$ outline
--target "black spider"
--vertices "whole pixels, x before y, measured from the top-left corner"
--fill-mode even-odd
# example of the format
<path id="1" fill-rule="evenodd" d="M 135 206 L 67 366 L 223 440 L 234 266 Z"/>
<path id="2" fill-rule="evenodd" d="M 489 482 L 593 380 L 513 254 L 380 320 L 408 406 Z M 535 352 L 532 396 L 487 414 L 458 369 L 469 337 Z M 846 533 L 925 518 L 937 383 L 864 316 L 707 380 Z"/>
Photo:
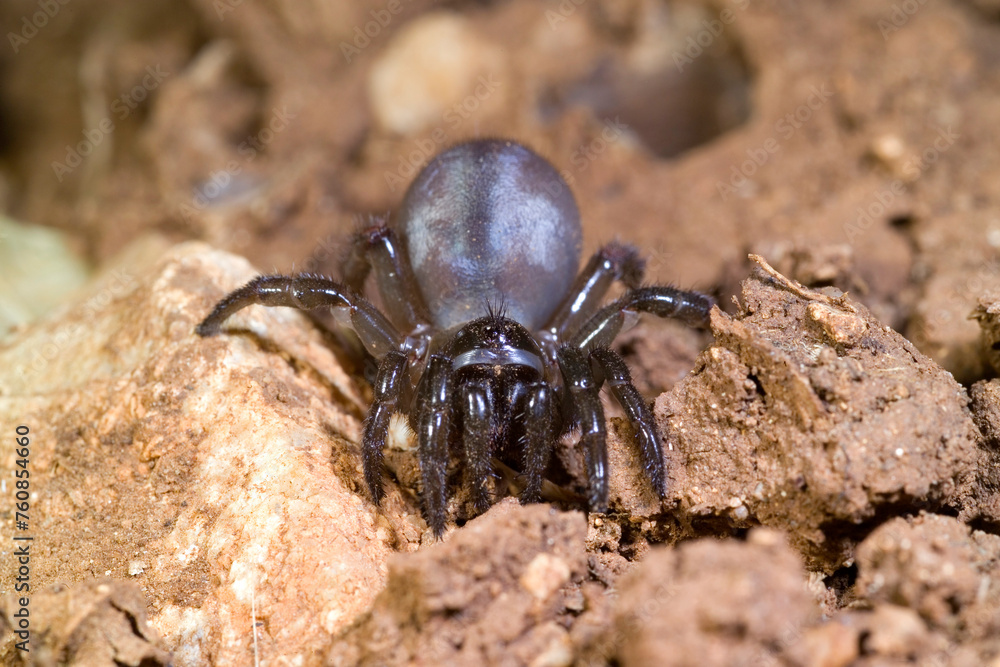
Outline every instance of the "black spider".
<path id="1" fill-rule="evenodd" d="M 373 403 L 363 428 L 362 446 L 365 480 L 375 503 L 382 501 L 383 450 L 392 413 L 405 411 L 418 438 L 425 515 L 436 536 L 443 534 L 446 521 L 446 470 L 451 447 L 462 447 L 466 466 L 464 474 L 477 511 L 485 511 L 492 502 L 488 487 L 494 455 L 518 459 L 527 481 L 521 502 L 538 502 L 553 440 L 560 433 L 578 427 L 585 453 L 591 511 L 605 511 L 609 497 L 605 421 L 599 391 L 605 379 L 631 422 L 641 462 L 655 490 L 662 496 L 666 490 L 663 452 L 650 408 L 632 384 L 625 361 L 609 347 L 624 325 L 641 311 L 704 326 L 713 303 L 711 297 L 666 286 L 639 286 L 644 265 L 633 248 L 612 242 L 599 250 L 573 282 L 579 265 L 581 238 L 578 210 L 569 187 L 549 163 L 522 145 L 504 140 L 478 140 L 457 145 L 436 156 L 413 181 L 392 227 L 379 222 L 358 235 L 345 265 L 343 282 L 310 274 L 261 276 L 225 297 L 196 329 L 201 336 L 216 334 L 227 317 L 249 305 L 340 309 L 378 364 Z M 386 315 L 358 294 L 373 268 Z M 601 302 L 616 279 L 629 288 L 621 298 L 601 308 Z"/>

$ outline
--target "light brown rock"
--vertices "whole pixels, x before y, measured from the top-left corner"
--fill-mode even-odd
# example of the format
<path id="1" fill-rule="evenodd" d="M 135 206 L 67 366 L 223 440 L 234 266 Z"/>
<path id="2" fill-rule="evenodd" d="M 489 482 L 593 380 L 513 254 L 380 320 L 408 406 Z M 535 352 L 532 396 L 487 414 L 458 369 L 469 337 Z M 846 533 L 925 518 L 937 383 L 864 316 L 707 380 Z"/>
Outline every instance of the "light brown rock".
<path id="1" fill-rule="evenodd" d="M 0 376 L 0 422 L 29 426 L 32 495 L 30 532 L 46 539 L 32 564 L 32 586 L 84 581 L 98 576 L 135 581 L 148 597 L 150 622 L 162 635 L 177 665 L 249 663 L 253 655 L 251 607 L 256 610 L 257 651 L 263 665 L 281 656 L 308 664 L 313 650 L 369 607 L 383 584 L 387 555 L 418 537 L 408 522 L 416 512 L 391 485 L 383 514 L 360 491 L 360 463 L 356 445 L 364 403 L 313 325 L 291 309 L 252 308 L 235 315 L 217 338 L 203 339 L 194 334 L 194 326 L 224 294 L 255 275 L 246 261 L 193 242 L 172 249 L 160 259 L 133 257 L 132 264 L 107 272 L 78 302 L 29 327 L 0 348 L 0 367 L 12 370 Z M 13 465 L 13 438 L 2 439 L 0 458 L 8 471 Z M 11 569 L 2 569 L 0 586 L 10 587 Z"/>

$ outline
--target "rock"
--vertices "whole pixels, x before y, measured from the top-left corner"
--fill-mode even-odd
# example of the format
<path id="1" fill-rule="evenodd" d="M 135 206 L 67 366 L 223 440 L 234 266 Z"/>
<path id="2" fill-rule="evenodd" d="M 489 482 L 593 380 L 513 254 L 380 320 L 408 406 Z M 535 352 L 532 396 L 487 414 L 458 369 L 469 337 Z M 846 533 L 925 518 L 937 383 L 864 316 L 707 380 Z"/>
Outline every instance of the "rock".
<path id="1" fill-rule="evenodd" d="M 88 279 L 88 270 L 84 263 L 70 248 L 70 237 L 65 233 L 37 225 L 21 224 L 0 216 L 0 285 L 4 285 L 0 297 L 0 337 L 14 325 L 26 323 L 59 305 Z"/>
<path id="2" fill-rule="evenodd" d="M 44 551 L 32 565 L 32 587 L 104 577 L 137 582 L 148 597 L 150 624 L 163 635 L 177 665 L 248 662 L 254 658 L 252 607 L 256 609 L 258 655 L 304 659 L 370 607 L 383 583 L 388 554 L 420 539 L 409 522 L 420 514 L 392 483 L 381 512 L 363 495 L 357 442 L 364 403 L 318 332 L 303 315 L 288 309 L 251 308 L 234 316 L 217 338 L 201 339 L 193 329 L 220 297 L 255 275 L 246 261 L 194 242 L 176 247 L 157 260 L 135 258 L 133 268 L 113 269 L 98 279 L 73 308 L 29 326 L 0 349 L 0 366 L 11 370 L 0 378 L 0 421 L 29 427 L 32 500 L 28 535 L 45 536 Z M 3 461 L 13 458 L 13 438 L 3 438 L 0 451 Z M 10 590 L 12 569 L 3 568 L 0 585 Z M 117 289 L 102 287 L 118 272 Z M 51 349 L 33 364 L 35 351 Z"/>
<path id="3" fill-rule="evenodd" d="M 970 316 L 975 311 L 985 315 L 979 300 L 1000 291 L 1000 273 L 996 255 L 1000 242 L 996 221 L 1000 218 L 1000 208 L 994 206 L 981 210 L 955 212 L 950 215 L 930 216 L 916 226 L 915 238 L 922 273 L 927 275 L 920 300 L 905 334 L 920 349 L 955 375 L 958 380 L 968 383 L 982 378 L 986 372 L 988 356 L 981 352 L 982 328 L 984 324 L 988 335 L 990 318 L 980 319 L 980 328 Z"/>
<path id="4" fill-rule="evenodd" d="M 945 371 L 852 300 L 781 283 L 783 276 L 758 275 L 744 281 L 741 310 L 734 318 L 716 310 L 710 323 L 717 343 L 702 354 L 695 372 L 657 400 L 654 408 L 669 452 L 671 498 L 692 523 L 720 516 L 738 527 L 755 521 L 787 531 L 793 544 L 806 554 L 812 567 L 830 572 L 850 559 L 853 544 L 865 535 L 855 527 L 885 508 L 917 502 L 926 507 L 959 506 L 965 497 L 983 453 L 977 446 L 981 438 L 969 412 L 965 390 Z"/>
<path id="5" fill-rule="evenodd" d="M 928 653 L 927 630 L 924 624 L 914 610 L 896 605 L 889 604 L 876 607 L 871 616 L 870 631 L 864 641 L 865 652 L 898 659 L 914 658 L 918 655 Z"/>
<path id="6" fill-rule="evenodd" d="M 19 651 L 14 644 L 22 639 L 4 632 L 3 642 L 0 646 L 0 660 L 6 665 L 29 665 L 70 664 L 82 667 L 169 667 L 170 653 L 164 649 L 162 640 L 147 621 L 145 597 L 136 584 L 99 577 L 71 586 L 58 584 L 31 595 L 29 608 L 30 634 L 26 652 Z M 0 603 L 0 617 L 10 621 L 18 608 L 17 594 L 9 594 Z"/>
<path id="7" fill-rule="evenodd" d="M 400 31 L 372 66 L 369 78 L 369 96 L 373 114 L 383 129 L 401 135 L 412 135 L 436 125 L 437 132 L 442 132 L 484 105 L 497 108 L 503 96 L 506 64 L 503 50 L 475 31 L 468 20 L 456 14 L 442 12 L 425 15 L 415 20 Z"/>
<path id="8" fill-rule="evenodd" d="M 561 621 L 574 597 L 567 584 L 579 585 L 588 570 L 584 546 L 587 530 L 586 518 L 579 512 L 560 512 L 544 505 L 520 506 L 515 498 L 505 499 L 458 531 L 451 532 L 444 543 L 390 559 L 387 583 L 367 617 L 332 642 L 325 659 L 328 665 L 505 664 L 567 665 L 571 659 L 568 636 Z"/>
<path id="9" fill-rule="evenodd" d="M 994 372 L 1000 372 L 1000 290 L 990 290 L 980 296 L 971 316 L 979 322 L 981 353 Z"/>
<path id="10" fill-rule="evenodd" d="M 804 630 L 818 618 L 818 607 L 804 586 L 805 575 L 800 558 L 775 532 L 760 528 L 761 538 L 743 542 L 706 539 L 683 544 L 677 548 L 655 547 L 644 561 L 621 582 L 610 629 L 584 650 L 584 664 L 657 665 L 700 665 L 759 664 L 789 664 L 783 661 L 803 650 L 800 644 Z"/>
<path id="11" fill-rule="evenodd" d="M 1000 630 L 1000 589 L 994 584 L 1000 577 L 1000 537 L 974 530 L 952 517 L 929 514 L 923 514 L 908 519 L 895 518 L 878 527 L 857 549 L 858 581 L 858 596 L 876 605 L 900 605 L 934 630 L 940 630 L 956 641 L 990 639 L 997 649 L 1000 645 L 994 638 Z M 893 618 L 902 616 L 896 612 Z"/>
<path id="12" fill-rule="evenodd" d="M 808 629 L 803 635 L 803 648 L 810 657 L 809 667 L 846 667 L 858 658 L 859 632 L 856 628 L 835 621 L 830 622 Z"/>
<path id="13" fill-rule="evenodd" d="M 970 390 L 970 404 L 976 424 L 983 436 L 986 453 L 985 459 L 978 467 L 975 484 L 970 488 L 967 501 L 960 516 L 964 521 L 974 521 L 979 520 L 994 524 L 1000 523 L 1000 378 L 975 383 Z"/>

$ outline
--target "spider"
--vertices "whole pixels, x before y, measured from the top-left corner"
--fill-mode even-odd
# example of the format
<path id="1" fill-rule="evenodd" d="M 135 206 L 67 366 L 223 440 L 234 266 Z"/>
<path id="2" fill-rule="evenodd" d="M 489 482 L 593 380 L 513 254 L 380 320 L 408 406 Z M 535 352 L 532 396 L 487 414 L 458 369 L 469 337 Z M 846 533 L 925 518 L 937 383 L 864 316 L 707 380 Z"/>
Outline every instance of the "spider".
<path id="1" fill-rule="evenodd" d="M 438 539 L 446 526 L 446 472 L 450 452 L 463 453 L 465 478 L 476 512 L 484 512 L 492 502 L 489 486 L 495 456 L 517 459 L 527 482 L 520 496 L 522 503 L 540 502 L 543 477 L 556 436 L 578 428 L 588 483 L 587 501 L 590 511 L 606 512 L 609 494 L 605 419 L 599 392 L 605 381 L 632 424 L 639 459 L 652 486 L 661 497 L 666 493 L 664 455 L 651 410 L 635 388 L 624 360 L 608 346 L 642 311 L 704 327 L 714 302 L 709 296 L 662 285 L 641 286 L 644 264 L 634 247 L 612 242 L 599 249 L 578 275 L 582 238 L 578 209 L 568 185 L 551 164 L 525 146 L 508 140 L 488 139 L 458 144 L 437 155 L 414 179 L 392 224 L 377 220 L 355 236 L 344 265 L 343 281 L 312 274 L 260 276 L 222 299 L 196 329 L 202 337 L 216 334 L 227 317 L 249 305 L 287 306 L 305 310 L 329 307 L 352 327 L 379 365 L 373 387 L 374 399 L 363 427 L 362 454 L 365 483 L 376 505 L 383 499 L 383 450 L 393 412 L 405 412 L 417 437 L 424 516 Z M 384 313 L 359 294 L 372 269 L 381 295 Z M 627 287 L 623 296 L 602 308 L 602 301 L 615 280 Z"/>

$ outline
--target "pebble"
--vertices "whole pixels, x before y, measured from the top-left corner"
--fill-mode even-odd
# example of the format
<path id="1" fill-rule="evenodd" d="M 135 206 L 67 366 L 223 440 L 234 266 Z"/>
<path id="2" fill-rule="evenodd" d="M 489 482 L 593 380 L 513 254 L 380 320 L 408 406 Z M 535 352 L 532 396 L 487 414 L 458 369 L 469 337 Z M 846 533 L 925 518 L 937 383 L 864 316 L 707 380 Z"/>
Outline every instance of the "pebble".
<path id="1" fill-rule="evenodd" d="M 450 13 L 438 12 L 416 19 L 401 30 L 372 66 L 369 76 L 369 97 L 373 113 L 379 125 L 384 129 L 400 135 L 412 135 L 433 128 L 443 134 L 482 112 L 479 107 L 495 104 L 504 92 L 506 56 L 501 48 L 475 31 L 467 19 Z"/>

